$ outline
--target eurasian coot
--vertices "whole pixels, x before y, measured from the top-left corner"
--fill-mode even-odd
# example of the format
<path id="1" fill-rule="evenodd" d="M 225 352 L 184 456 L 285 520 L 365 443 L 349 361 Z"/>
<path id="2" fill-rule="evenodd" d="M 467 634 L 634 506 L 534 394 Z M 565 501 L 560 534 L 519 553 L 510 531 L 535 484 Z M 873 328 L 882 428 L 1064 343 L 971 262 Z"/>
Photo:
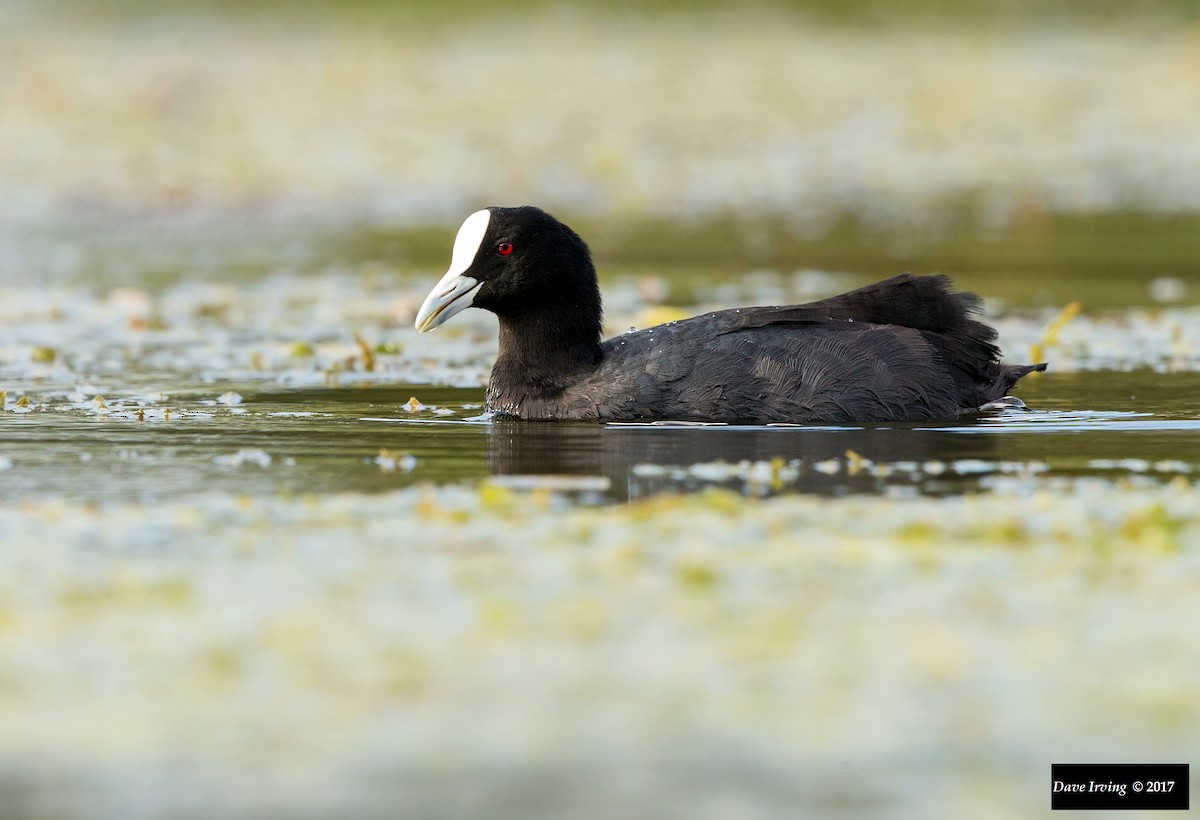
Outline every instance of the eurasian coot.
<path id="1" fill-rule="evenodd" d="M 499 352 L 486 393 L 489 411 L 532 420 L 603 420 L 662 419 L 737 422 L 887 422 L 953 417 L 1002 397 L 1024 375 L 1047 365 L 1001 365 L 994 329 L 971 318 L 981 307 L 975 294 L 952 292 L 948 277 L 903 275 L 807 305 L 740 308 L 715 312 L 601 340 L 601 296 L 588 247 L 574 231 L 539 208 L 491 207 L 469 215 L 457 233 L 449 270 L 424 301 L 416 317 L 417 330 L 429 331 L 469 306 L 491 310 L 499 319 Z"/>

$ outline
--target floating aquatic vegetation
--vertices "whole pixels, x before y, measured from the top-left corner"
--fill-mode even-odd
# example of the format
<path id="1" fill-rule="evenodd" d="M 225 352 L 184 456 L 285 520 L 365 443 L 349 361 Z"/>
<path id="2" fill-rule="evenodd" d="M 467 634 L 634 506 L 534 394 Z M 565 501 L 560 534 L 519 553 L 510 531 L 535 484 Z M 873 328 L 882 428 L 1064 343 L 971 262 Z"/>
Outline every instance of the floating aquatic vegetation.
<path id="1" fill-rule="evenodd" d="M 1182 278 L 1173 276 L 1165 276 L 1153 279 L 1148 287 L 1151 298 L 1156 302 L 1163 303 L 1177 303 L 1183 301 L 1187 294 L 1187 284 Z"/>
<path id="2" fill-rule="evenodd" d="M 182 282 L 166 287 L 159 298 L 172 316 L 169 328 L 158 333 L 155 342 L 130 342 L 127 329 L 114 320 L 105 298 L 83 290 L 8 289 L 0 303 L 0 319 L 13 346 L 53 347 L 59 356 L 49 365 L 17 356 L 0 363 L 11 406 L 14 396 L 50 383 L 75 385 L 86 401 L 98 393 L 113 401 L 128 374 L 155 372 L 166 378 L 200 379 L 210 383 L 276 383 L 285 385 L 426 383 L 473 387 L 486 383 L 496 352 L 496 334 L 481 310 L 462 314 L 462 334 L 426 334 L 418 344 L 403 344 L 411 328 L 364 323 L 372 335 L 359 338 L 374 351 L 371 370 L 363 366 L 363 346 L 344 331 L 348 317 L 371 310 L 375 297 L 355 280 L 333 276 L 328 280 L 281 274 L 269 280 L 226 286 L 232 301 L 224 324 L 218 327 L 196 319 L 187 301 L 195 296 L 193 283 Z M 1056 373 L 1102 369 L 1125 370 L 1147 367 L 1166 372 L 1200 371 L 1200 307 L 1174 306 L 1151 310 L 1080 313 L 1064 323 L 1062 311 L 992 316 L 1009 357 L 1024 360 L 1015 353 L 1040 345 Z M 641 309 L 635 281 L 617 280 L 605 286 L 610 324 L 620 330 Z M 44 301 L 58 301 L 72 316 L 70 323 L 19 319 Z M 696 313 L 754 300 L 752 293 L 730 293 L 726 303 L 703 302 L 687 310 Z M 397 289 L 418 298 L 426 283 L 416 280 L 397 283 Z M 379 344 L 392 341 L 396 353 L 378 353 Z M 146 396 L 146 387 L 138 385 L 136 395 Z M 306 297 L 289 302 L 283 294 Z M 371 345 L 365 340 L 377 337 L 385 341 Z"/>
<path id="3" fill-rule="evenodd" d="M 1186 479 L 1135 488 L 1106 481 L 995 476 L 991 493 L 950 499 L 784 498 L 763 502 L 720 491 L 599 509 L 557 503 L 546 485 L 419 488 L 384 494 L 241 498 L 209 494 L 160 504 L 82 504 L 63 498 L 0 506 L 5 697 L 0 702 L 0 757 L 20 761 L 37 749 L 38 774 L 53 780 L 56 799 L 89 793 L 74 818 L 112 816 L 110 796 L 152 781 L 172 788 L 145 793 L 146 818 L 181 797 L 232 809 L 268 789 L 279 812 L 409 807 L 411 785 L 450 800 L 465 766 L 480 790 L 544 800 L 547 779 L 573 783 L 604 771 L 640 773 L 640 793 L 708 804 L 713 765 L 730 766 L 729 748 L 758 773 L 738 805 L 764 806 L 802 771 L 836 772 L 870 759 L 872 792 L 918 813 L 936 810 L 910 783 L 915 724 L 919 755 L 968 792 L 1012 785 L 1001 804 L 1020 814 L 1036 811 L 1039 801 L 1020 785 L 1042 750 L 1064 736 L 1091 747 L 1131 737 L 1170 756 L 1187 754 L 1200 727 L 1190 673 L 1200 662 L 1200 648 L 1180 623 L 1200 618 L 1194 587 L 1200 540 L 1197 487 Z M 445 755 L 458 762 L 453 784 L 431 778 L 422 761 Z M 129 732 L 149 700 L 155 707 L 150 729 Z M 156 761 L 185 745 L 188 756 L 163 770 Z M 963 737 L 973 738 L 978 753 L 962 758 Z"/>
<path id="4" fill-rule="evenodd" d="M 360 335 L 356 335 L 355 340 L 361 351 L 362 368 L 369 373 L 375 371 L 375 352 L 371 345 Z"/>
<path id="5" fill-rule="evenodd" d="M 605 476 L 565 475 L 496 475 L 488 478 L 487 482 L 490 486 L 521 491 L 546 491 L 558 493 L 604 493 L 611 488 L 611 480 Z"/>
<path id="6" fill-rule="evenodd" d="M 1030 347 L 1030 361 L 1039 362 L 1046 361 L 1047 351 L 1058 344 L 1060 333 L 1065 326 L 1079 315 L 1082 311 L 1081 303 L 1075 300 L 1066 305 L 1063 309 L 1046 328 L 1044 335 L 1040 342 Z"/>
<path id="7" fill-rule="evenodd" d="M 381 447 L 378 455 L 370 461 L 378 466 L 382 472 L 393 472 L 398 470 L 405 473 L 411 472 L 416 467 L 418 460 L 409 453 L 396 453 Z"/>
<path id="8" fill-rule="evenodd" d="M 237 467 L 252 465 L 264 468 L 269 467 L 272 463 L 272 456 L 265 451 L 257 448 L 244 448 L 232 454 L 215 456 L 213 461 L 220 466 Z"/>
<path id="9" fill-rule="evenodd" d="M 1198 81 L 1193 30 L 1187 24 L 1135 34 L 1125 26 L 1015 26 L 966 37 L 952 27 L 918 32 L 908 26 L 823 29 L 800 15 L 720 15 L 705 26 L 666 16 L 626 24 L 592 9 L 564 15 L 531 11 L 518 19 L 457 20 L 449 33 L 420 26 L 323 24 L 288 17 L 275 27 L 253 28 L 213 15 L 201 23 L 225 43 L 226 60 L 209 60 L 202 43 L 149 36 L 139 24 L 95 20 L 83 28 L 44 10 L 34 25 L 9 26 L 0 36 L 11 89 L 0 130 L 0 176 L 10 182 L 2 213 L 14 224 L 87 207 L 142 212 L 184 209 L 252 213 L 263 221 L 281 214 L 318 214 L 326 219 L 366 218 L 387 224 L 448 218 L 467 202 L 490 202 L 497 168 L 539 169 L 504 181 L 509 198 L 577 210 L 680 217 L 722 213 L 786 215 L 803 232 L 821 231 L 843 211 L 872 225 L 937 224 L 936 210 L 970 201 L 980 223 L 995 228 L 1051 210 L 1200 210 L 1191 177 L 1200 125 L 1193 95 Z M 165 306 L 144 291 L 128 287 L 113 296 L 114 310 L 146 319 Z M 527 78 L 549 66 L 568 93 L 549 104 Z M 68 270 L 88 263 L 87 252 L 66 250 L 55 263 Z M 498 55 L 476 45 L 494 39 L 522 45 Z M 199 303 L 237 306 L 217 291 Z M 748 236 L 748 251 L 763 252 L 764 238 Z M 690 65 L 683 78 L 663 67 Z M 54 133 L 54 140 L 29 139 L 30 133 Z M 160 147 L 147 161 L 146 144 Z"/>

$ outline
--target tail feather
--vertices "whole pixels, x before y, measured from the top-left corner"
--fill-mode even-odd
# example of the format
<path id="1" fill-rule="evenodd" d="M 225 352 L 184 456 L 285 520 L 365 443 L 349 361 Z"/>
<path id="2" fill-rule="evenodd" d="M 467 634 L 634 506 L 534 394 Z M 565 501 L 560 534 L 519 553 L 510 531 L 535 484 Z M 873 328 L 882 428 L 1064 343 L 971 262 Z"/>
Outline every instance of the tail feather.
<path id="1" fill-rule="evenodd" d="M 1003 395 L 1013 388 L 1020 379 L 1032 372 L 1045 372 L 1049 364 L 1044 362 L 1031 365 L 1000 365 L 1000 371 L 993 385 L 993 389 L 998 395 Z"/>
<path id="2" fill-rule="evenodd" d="M 1000 349 L 996 344 L 997 332 L 994 328 L 973 318 L 982 309 L 982 300 L 974 293 L 953 292 L 950 277 L 940 276 L 916 277 L 907 273 L 821 303 L 836 311 L 862 311 L 866 321 L 905 325 L 918 330 L 937 350 L 953 375 L 961 407 L 974 409 L 1004 396 L 1028 373 L 1044 371 L 1048 364 L 1010 365 L 1000 363 Z"/>
<path id="3" fill-rule="evenodd" d="M 1046 370 L 1046 364 L 1008 365 L 1001 363 L 996 329 L 974 318 L 982 309 L 982 299 L 974 293 L 953 291 L 951 279 L 944 275 L 919 276 L 904 274 L 823 300 L 803 305 L 762 308 L 740 314 L 737 320 L 739 326 L 832 319 L 906 327 L 916 330 L 937 352 L 950 371 L 961 409 L 975 409 L 1006 394 L 1019 379 L 1031 372 Z"/>
<path id="4" fill-rule="evenodd" d="M 1030 365 L 1008 365 L 993 361 L 982 363 L 978 361 L 954 359 L 947 360 L 955 379 L 958 395 L 959 406 L 965 411 L 975 410 L 1008 394 L 1020 379 L 1032 372 L 1039 372 L 1047 370 L 1047 362 Z"/>
<path id="5" fill-rule="evenodd" d="M 982 299 L 973 293 L 953 291 L 952 280 L 946 275 L 917 276 L 906 272 L 883 281 L 801 307 L 825 313 L 826 317 L 910 327 L 917 330 L 932 332 L 946 332 L 972 326 L 973 335 L 984 342 L 996 339 L 995 330 L 970 318 L 982 311 Z"/>

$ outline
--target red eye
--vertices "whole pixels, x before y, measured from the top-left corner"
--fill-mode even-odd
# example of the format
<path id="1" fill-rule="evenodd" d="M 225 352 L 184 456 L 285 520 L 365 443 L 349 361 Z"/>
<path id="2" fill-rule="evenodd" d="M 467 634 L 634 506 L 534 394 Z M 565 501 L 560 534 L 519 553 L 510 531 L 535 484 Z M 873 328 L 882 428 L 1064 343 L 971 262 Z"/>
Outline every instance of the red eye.
<path id="1" fill-rule="evenodd" d="M 513 252 L 514 248 L 512 244 L 505 242 L 497 244 L 496 253 L 502 256 L 510 255 Z"/>

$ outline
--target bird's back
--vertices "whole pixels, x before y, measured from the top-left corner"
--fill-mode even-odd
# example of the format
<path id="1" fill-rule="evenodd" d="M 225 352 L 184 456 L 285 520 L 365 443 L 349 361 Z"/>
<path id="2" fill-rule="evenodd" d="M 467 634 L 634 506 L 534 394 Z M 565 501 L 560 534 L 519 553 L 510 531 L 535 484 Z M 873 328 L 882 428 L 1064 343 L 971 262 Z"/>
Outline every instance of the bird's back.
<path id="1" fill-rule="evenodd" d="M 603 356 L 595 371 L 541 409 L 531 407 L 527 417 L 623 419 L 640 418 L 762 422 L 879 422 L 942 418 L 973 410 L 1004 395 L 1022 375 L 1045 366 L 1011 366 L 1000 364 L 994 329 L 972 318 L 980 304 L 976 295 L 952 292 L 947 277 L 917 277 L 906 274 L 835 297 L 806 305 L 750 308 L 721 311 L 616 337 L 603 343 Z"/>

